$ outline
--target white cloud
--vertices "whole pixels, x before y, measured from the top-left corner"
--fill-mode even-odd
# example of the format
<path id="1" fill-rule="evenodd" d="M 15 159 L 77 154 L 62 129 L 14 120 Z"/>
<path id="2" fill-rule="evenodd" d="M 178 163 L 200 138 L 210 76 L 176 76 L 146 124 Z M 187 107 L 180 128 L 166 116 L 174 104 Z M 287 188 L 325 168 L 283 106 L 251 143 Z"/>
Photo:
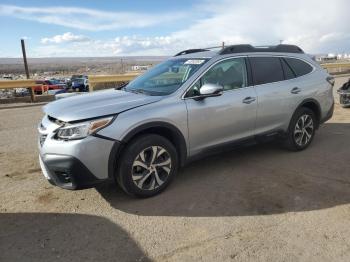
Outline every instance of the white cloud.
<path id="1" fill-rule="evenodd" d="M 350 52 L 350 36 L 349 31 L 350 17 L 348 13 L 350 2 L 343 0 L 335 0 L 331 2 L 320 0 L 310 0 L 306 1 L 300 0 L 288 1 L 278 0 L 252 1 L 239 0 L 235 1 L 225 0 L 218 0 L 214 2 L 206 0 L 188 11 L 194 15 L 186 17 L 187 27 L 179 30 L 158 36 L 147 36 L 135 35 L 117 36 L 113 39 L 105 40 L 91 39 L 86 42 L 67 42 L 64 48 L 59 45 L 60 41 L 43 41 L 49 43 L 45 46 L 40 46 L 35 49 L 35 56 L 100 56 L 123 55 L 171 55 L 183 49 L 220 45 L 223 40 L 226 44 L 249 43 L 256 45 L 269 45 L 278 44 L 281 39 L 286 43 L 299 45 L 308 53 Z M 171 21 L 178 13 L 171 13 L 160 15 L 152 14 L 118 13 L 126 15 L 122 18 L 115 18 L 117 13 L 102 12 L 89 9 L 79 9 L 79 12 L 84 14 L 89 18 L 84 18 L 81 24 L 77 23 L 77 28 L 86 28 L 99 30 L 115 28 L 153 26 L 155 34 L 157 30 L 157 24 L 162 24 L 166 15 Z M 38 15 L 39 19 L 58 19 L 54 24 L 67 23 L 71 23 L 78 11 L 74 8 L 65 9 L 55 8 L 46 8 Z M 17 16 L 38 14 L 39 10 L 20 10 L 12 8 L 11 13 Z M 5 12 L 0 6 L 0 14 Z M 80 20 L 81 16 L 75 19 Z"/>
<path id="2" fill-rule="evenodd" d="M 324 35 L 323 35 L 320 39 L 321 44 L 323 42 L 340 41 L 345 41 L 349 39 L 350 37 L 350 33 L 340 32 L 334 32 Z"/>
<path id="3" fill-rule="evenodd" d="M 46 45 L 41 45 L 30 51 L 33 56 L 45 57 L 56 56 L 103 56 L 126 55 L 167 55 L 172 53 L 176 44 L 176 40 L 170 37 L 164 37 L 160 36 L 154 37 L 128 36 L 121 37 L 117 37 L 113 39 L 105 41 L 99 40 L 93 40 L 91 39 L 87 41 L 72 42 L 52 41 L 46 41 L 42 41 Z"/>
<path id="4" fill-rule="evenodd" d="M 89 38 L 85 36 L 81 35 L 74 35 L 74 34 L 70 32 L 67 32 L 61 35 L 56 35 L 50 38 L 43 38 L 41 39 L 41 43 L 45 44 L 52 43 L 61 44 L 59 43 L 77 42 L 84 42 L 89 41 Z"/>
<path id="5" fill-rule="evenodd" d="M 318 52 L 326 50 L 330 47 L 340 49 L 345 48 L 349 50 L 350 46 L 349 38 L 338 39 L 331 43 L 323 43 L 320 39 L 325 36 L 336 32 L 340 35 L 348 32 L 348 27 L 350 20 L 348 12 L 350 8 L 350 2 L 343 0 L 333 0 L 332 2 L 319 0 L 298 0 L 290 1 L 270 0 L 260 1 L 256 0 L 252 1 L 245 1 L 241 0 L 235 1 L 224 0 L 219 2 L 208 2 L 203 4 L 204 12 L 210 12 L 209 17 L 201 20 L 191 25 L 190 27 L 172 34 L 173 37 L 187 40 L 193 46 L 201 46 L 209 44 L 217 44 L 223 41 L 231 44 L 240 43 L 249 43 L 257 45 L 265 45 L 278 44 L 280 39 L 287 43 L 299 45 L 308 52 Z"/>
<path id="6" fill-rule="evenodd" d="M 93 31 L 111 30 L 115 29 L 134 28 L 142 28 L 176 20 L 184 17 L 184 13 L 174 12 L 157 14 L 153 14 L 132 12 L 115 12 L 101 11 L 93 9 L 73 7 L 25 7 L 13 5 L 0 5 L 0 15 L 16 17 L 22 19 L 63 26 L 71 28 Z"/>

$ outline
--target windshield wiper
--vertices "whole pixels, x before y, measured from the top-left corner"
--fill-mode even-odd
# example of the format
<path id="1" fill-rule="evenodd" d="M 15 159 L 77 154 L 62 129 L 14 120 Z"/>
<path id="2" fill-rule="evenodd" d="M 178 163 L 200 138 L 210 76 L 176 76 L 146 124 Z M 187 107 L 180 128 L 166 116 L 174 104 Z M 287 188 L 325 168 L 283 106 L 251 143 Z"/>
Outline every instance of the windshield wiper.
<path id="1" fill-rule="evenodd" d="M 148 94 L 150 93 L 146 90 L 142 89 L 126 89 L 123 91 L 131 92 L 137 94 Z"/>
<path id="2" fill-rule="evenodd" d="M 130 82 L 126 82 L 122 84 L 121 85 L 114 88 L 116 90 L 125 90 L 125 88 L 129 83 Z"/>

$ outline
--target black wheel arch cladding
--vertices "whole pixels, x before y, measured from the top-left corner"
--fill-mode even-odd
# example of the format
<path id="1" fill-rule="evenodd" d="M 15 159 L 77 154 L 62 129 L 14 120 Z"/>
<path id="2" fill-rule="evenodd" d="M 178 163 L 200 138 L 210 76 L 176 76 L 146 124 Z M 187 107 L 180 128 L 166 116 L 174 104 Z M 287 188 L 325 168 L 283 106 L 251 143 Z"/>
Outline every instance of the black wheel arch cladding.
<path id="1" fill-rule="evenodd" d="M 158 122 L 150 122 L 139 126 L 135 128 L 127 134 L 121 142 L 124 145 L 128 143 L 137 136 L 145 134 L 157 134 L 169 140 L 173 145 L 176 149 L 178 154 L 180 166 L 183 166 L 187 158 L 187 148 L 186 141 L 182 133 L 178 128 L 171 124 L 166 122 L 156 121 Z"/>

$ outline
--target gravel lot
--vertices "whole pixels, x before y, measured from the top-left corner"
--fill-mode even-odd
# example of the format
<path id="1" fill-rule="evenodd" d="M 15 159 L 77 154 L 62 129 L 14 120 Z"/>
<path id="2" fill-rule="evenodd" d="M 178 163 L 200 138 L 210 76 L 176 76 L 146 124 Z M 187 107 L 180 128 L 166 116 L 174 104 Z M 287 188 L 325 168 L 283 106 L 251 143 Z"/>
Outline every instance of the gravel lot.
<path id="1" fill-rule="evenodd" d="M 39 168 L 38 159 L 36 126 L 42 116 L 41 107 L 0 109 L 0 261 L 198 261 L 350 261 L 350 109 L 342 109 L 337 103 L 334 117 L 320 128 L 310 148 L 300 153 L 287 152 L 272 144 L 258 145 L 210 157 L 193 163 L 180 172 L 173 184 L 162 194 L 153 198 L 141 200 L 129 198 L 112 184 L 106 184 L 96 188 L 78 191 L 69 191 L 54 187 L 46 182 Z M 337 78 L 337 89 L 347 78 Z"/>

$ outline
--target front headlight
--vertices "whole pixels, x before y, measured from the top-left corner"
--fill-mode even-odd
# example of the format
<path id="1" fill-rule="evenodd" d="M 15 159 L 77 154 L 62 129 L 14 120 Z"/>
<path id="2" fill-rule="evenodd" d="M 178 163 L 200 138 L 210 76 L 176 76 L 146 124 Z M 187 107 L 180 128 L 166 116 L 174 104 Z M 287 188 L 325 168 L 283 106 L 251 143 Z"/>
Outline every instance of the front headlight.
<path id="1" fill-rule="evenodd" d="M 113 119 L 113 117 L 109 117 L 105 118 L 102 118 L 80 123 L 74 124 L 69 124 L 62 127 L 58 129 L 57 136 L 58 139 L 71 140 L 84 138 L 91 134 L 93 134 L 110 124 Z"/>

